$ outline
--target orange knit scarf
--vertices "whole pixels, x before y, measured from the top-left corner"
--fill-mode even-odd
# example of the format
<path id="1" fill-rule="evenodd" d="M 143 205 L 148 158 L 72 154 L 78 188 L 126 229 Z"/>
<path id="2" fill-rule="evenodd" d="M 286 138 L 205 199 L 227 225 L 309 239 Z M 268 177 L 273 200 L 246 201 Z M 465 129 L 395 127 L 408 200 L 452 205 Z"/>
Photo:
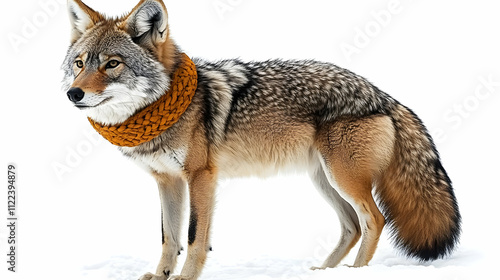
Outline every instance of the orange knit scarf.
<path id="1" fill-rule="evenodd" d="M 134 147 L 151 140 L 165 131 L 178 121 L 191 102 L 197 87 L 197 73 L 195 65 L 186 54 L 182 54 L 182 62 L 172 76 L 172 82 L 168 91 L 156 101 L 135 114 L 121 124 L 110 126 L 105 126 L 100 124 L 89 118 L 91 124 L 97 132 L 114 145 L 121 146 Z"/>

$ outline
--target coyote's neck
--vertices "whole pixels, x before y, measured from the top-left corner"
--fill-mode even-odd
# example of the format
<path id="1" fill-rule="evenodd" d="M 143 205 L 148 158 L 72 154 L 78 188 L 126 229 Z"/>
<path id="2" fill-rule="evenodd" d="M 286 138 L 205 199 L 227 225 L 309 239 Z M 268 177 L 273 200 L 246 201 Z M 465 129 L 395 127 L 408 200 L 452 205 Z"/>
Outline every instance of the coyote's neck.
<path id="1" fill-rule="evenodd" d="M 156 137 L 169 128 L 178 121 L 191 102 L 197 87 L 197 73 L 195 65 L 186 54 L 181 54 L 182 60 L 179 66 L 174 72 L 169 90 L 158 100 L 135 114 L 121 124 L 110 126 L 101 125 L 90 118 L 88 118 L 92 126 L 106 139 L 114 145 L 121 146 L 134 147 L 151 140 Z"/>

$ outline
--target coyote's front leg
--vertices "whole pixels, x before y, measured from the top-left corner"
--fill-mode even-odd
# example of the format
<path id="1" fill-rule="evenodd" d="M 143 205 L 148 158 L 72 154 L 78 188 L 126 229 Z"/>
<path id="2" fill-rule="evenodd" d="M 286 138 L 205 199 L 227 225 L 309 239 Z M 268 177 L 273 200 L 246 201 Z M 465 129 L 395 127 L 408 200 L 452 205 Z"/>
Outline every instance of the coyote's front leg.
<path id="1" fill-rule="evenodd" d="M 140 280 L 167 280 L 174 270 L 177 262 L 177 257 L 180 253 L 181 248 L 180 241 L 180 234 L 184 197 L 185 199 L 185 183 L 181 178 L 170 176 L 166 174 L 159 174 L 155 173 L 154 176 L 158 184 L 162 214 L 162 255 L 155 274 L 148 273 L 141 277 Z"/>
<path id="2" fill-rule="evenodd" d="M 187 258 L 182 270 L 181 275 L 169 277 L 169 280 L 194 280 L 198 278 L 203 268 L 207 254 L 210 248 L 209 241 L 209 235 L 215 196 L 216 179 L 216 175 L 214 170 L 210 168 L 206 168 L 193 173 L 189 182 L 190 208 L 190 217 L 188 233 L 188 253 Z"/>

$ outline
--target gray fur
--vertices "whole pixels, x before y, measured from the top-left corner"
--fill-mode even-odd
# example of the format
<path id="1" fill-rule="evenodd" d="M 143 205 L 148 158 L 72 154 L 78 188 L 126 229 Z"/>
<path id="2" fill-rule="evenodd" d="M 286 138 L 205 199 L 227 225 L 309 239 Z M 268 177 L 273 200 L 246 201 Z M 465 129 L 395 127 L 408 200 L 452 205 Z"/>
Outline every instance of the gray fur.
<path id="1" fill-rule="evenodd" d="M 387 114 L 395 104 L 394 100 L 389 96 L 376 88 L 365 79 L 349 71 L 329 63 L 319 62 L 311 60 L 299 61 L 292 61 L 272 60 L 264 62 L 256 62 L 244 63 L 238 60 L 226 60 L 216 63 L 209 63 L 199 59 L 195 59 L 200 79 L 199 83 L 200 91 L 207 95 L 209 109 L 205 115 L 205 120 L 211 134 L 222 135 L 235 132 L 240 125 L 247 125 L 257 118 L 279 115 L 284 118 L 283 121 L 295 121 L 316 124 L 331 121 L 343 116 L 363 117 L 373 114 Z M 216 145 L 224 137 L 212 135 L 212 139 Z M 220 98 L 224 95 L 228 95 L 228 91 L 232 99 Z M 229 105 L 230 109 L 228 114 L 223 112 Z M 226 118 L 219 118 L 215 115 L 226 115 Z M 220 130 L 224 126 L 224 131 Z"/>

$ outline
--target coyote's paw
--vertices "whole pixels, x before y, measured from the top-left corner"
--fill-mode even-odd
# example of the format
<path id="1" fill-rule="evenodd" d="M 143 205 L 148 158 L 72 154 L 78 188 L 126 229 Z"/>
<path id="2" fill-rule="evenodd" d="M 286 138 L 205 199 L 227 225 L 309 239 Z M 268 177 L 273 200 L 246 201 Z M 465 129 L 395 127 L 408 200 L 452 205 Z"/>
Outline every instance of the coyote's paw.
<path id="1" fill-rule="evenodd" d="M 156 275 L 151 273 L 147 273 L 145 274 L 138 279 L 141 280 L 167 280 L 167 276 L 163 275 Z"/>
<path id="2" fill-rule="evenodd" d="M 312 266 L 310 269 L 314 271 L 315 270 L 324 270 L 327 268 L 325 267 L 320 267 Z"/>
<path id="3" fill-rule="evenodd" d="M 175 276 L 171 276 L 167 279 L 170 280 L 192 280 L 192 278 L 180 275 L 173 275 Z"/>
<path id="4" fill-rule="evenodd" d="M 353 268 L 358 268 L 362 266 L 356 265 L 352 265 L 344 264 L 344 267 Z"/>

